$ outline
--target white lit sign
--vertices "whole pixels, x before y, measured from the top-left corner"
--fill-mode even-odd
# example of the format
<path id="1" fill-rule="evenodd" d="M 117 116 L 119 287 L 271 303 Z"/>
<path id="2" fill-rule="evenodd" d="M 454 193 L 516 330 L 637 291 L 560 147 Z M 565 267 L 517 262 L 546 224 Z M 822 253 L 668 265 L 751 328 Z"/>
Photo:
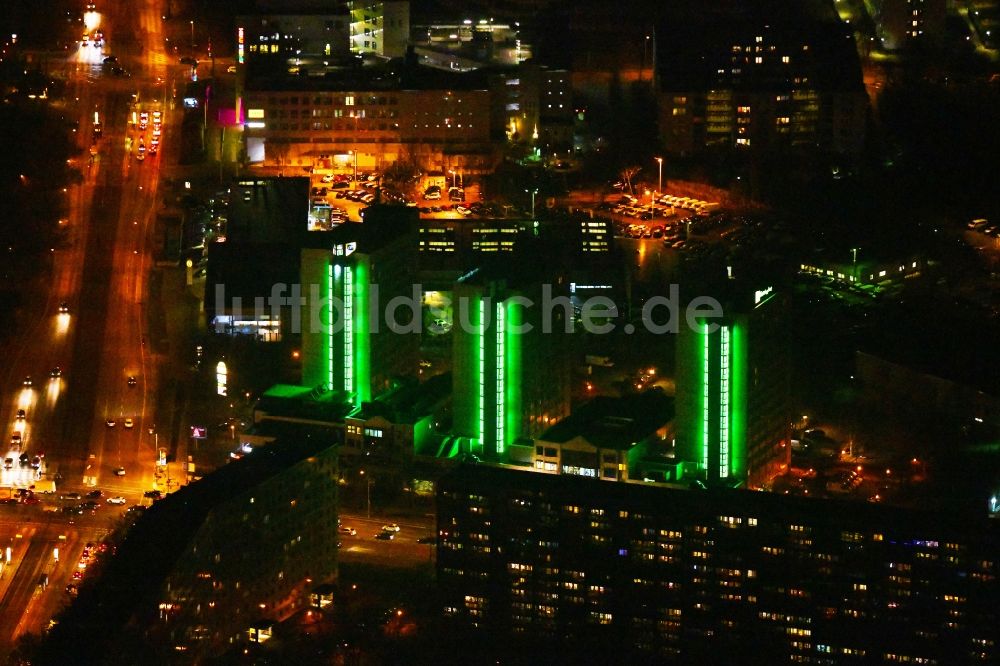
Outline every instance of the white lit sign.
<path id="1" fill-rule="evenodd" d="M 227 396 L 227 367 L 225 361 L 220 361 L 217 365 L 216 370 L 217 390 L 217 394 L 221 396 Z"/>
<path id="2" fill-rule="evenodd" d="M 774 290 L 773 285 L 764 289 L 755 291 L 754 296 L 754 301 L 755 307 L 760 305 L 774 295 Z"/>
<path id="3" fill-rule="evenodd" d="M 357 244 L 356 242 L 352 242 L 345 245 L 337 245 L 333 246 L 333 252 L 334 256 L 349 256 L 355 252 Z"/>

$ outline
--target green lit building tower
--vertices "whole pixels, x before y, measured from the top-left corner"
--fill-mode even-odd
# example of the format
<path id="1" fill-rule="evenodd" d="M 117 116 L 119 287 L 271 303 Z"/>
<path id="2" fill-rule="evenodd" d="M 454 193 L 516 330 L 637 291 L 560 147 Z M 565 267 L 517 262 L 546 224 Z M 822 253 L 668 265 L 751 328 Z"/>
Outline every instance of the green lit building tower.
<path id="1" fill-rule="evenodd" d="M 460 279 L 454 288 L 453 359 L 453 432 L 469 442 L 469 452 L 490 461 L 507 461 L 513 447 L 538 434 L 570 413 L 570 337 L 565 324 L 573 311 L 560 302 L 550 310 L 543 309 L 543 289 L 551 289 L 553 296 L 559 296 L 565 285 L 555 280 L 549 283 L 527 278 L 522 272 L 516 279 L 512 270 L 478 269 Z"/>
<path id="2" fill-rule="evenodd" d="M 788 463 L 789 385 L 789 364 L 780 321 L 783 299 L 770 285 L 756 290 L 734 282 L 716 291 L 723 316 L 698 318 L 693 327 L 682 321 L 678 330 L 676 373 L 676 410 L 677 454 L 684 462 L 685 476 L 716 485 L 757 487 Z"/>
<path id="3" fill-rule="evenodd" d="M 364 223 L 343 225 L 330 232 L 316 235 L 315 247 L 302 250 L 302 289 L 306 304 L 302 317 L 302 383 L 322 391 L 342 392 L 346 401 L 358 407 L 392 388 L 398 378 L 416 374 L 419 359 L 420 297 L 415 275 L 416 257 L 416 211 L 403 207 L 375 206 L 367 209 Z M 395 320 L 399 327 L 394 330 L 384 318 L 388 303 L 398 297 L 403 297 L 395 311 Z M 416 303 L 415 309 L 408 307 L 407 302 Z"/>

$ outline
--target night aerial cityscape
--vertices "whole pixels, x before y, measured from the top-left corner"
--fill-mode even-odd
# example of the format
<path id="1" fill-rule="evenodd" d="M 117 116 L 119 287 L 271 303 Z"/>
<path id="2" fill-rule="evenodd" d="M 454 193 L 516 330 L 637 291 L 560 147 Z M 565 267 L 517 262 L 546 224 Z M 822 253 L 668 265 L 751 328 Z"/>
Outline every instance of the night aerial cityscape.
<path id="1" fill-rule="evenodd" d="M 1000 664 L 1000 0 L 385 0 L 3 0 L 0 4 L 0 383 L 0 417 L 9 437 L 0 472 L 0 663 L 38 666 L 192 664 Z"/>

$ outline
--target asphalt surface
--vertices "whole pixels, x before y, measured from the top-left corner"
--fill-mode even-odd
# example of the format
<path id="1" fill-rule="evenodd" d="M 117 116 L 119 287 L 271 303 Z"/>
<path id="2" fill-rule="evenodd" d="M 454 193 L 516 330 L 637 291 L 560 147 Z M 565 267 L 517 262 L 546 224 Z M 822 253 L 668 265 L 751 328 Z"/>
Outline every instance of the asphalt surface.
<path id="1" fill-rule="evenodd" d="M 102 14 L 85 17 L 90 29 L 102 28 L 107 42 L 103 50 L 83 45 L 63 62 L 50 62 L 50 74 L 67 78 L 69 92 L 62 104 L 81 121 L 77 139 L 83 155 L 76 162 L 85 182 L 67 189 L 66 244 L 53 250 L 50 276 L 28 298 L 19 335 L 1 350 L 7 361 L 0 393 L 0 421 L 23 434 L 22 451 L 35 456 L 44 452 L 43 478 L 56 480 L 59 494 L 101 489 L 105 496 L 122 495 L 135 504 L 154 484 L 157 453 L 152 429 L 159 359 L 149 351 L 144 334 L 152 240 L 161 155 L 135 160 L 139 132 L 130 125 L 134 91 L 145 108 L 166 96 L 184 68 L 167 66 L 158 7 L 154 0 L 102 2 Z M 125 508 L 103 502 L 97 511 L 80 516 L 60 512 L 62 505 L 76 503 L 45 495 L 37 505 L 0 506 L 0 549 L 12 548 L 0 571 L 0 655 L 7 652 L 21 633 L 40 631 L 67 598 L 65 591 L 85 543 L 99 540 Z M 102 55 L 113 51 L 132 78 L 111 77 L 101 69 Z M 172 112 L 164 106 L 163 147 L 171 140 Z M 103 128 L 92 159 L 90 153 L 95 117 Z M 0 480 L 9 482 L 0 497 L 7 497 L 11 483 L 29 483 L 23 474 Z M 50 369 L 59 366 L 63 376 L 50 380 Z M 24 421 L 15 420 L 16 409 L 27 411 Z M 48 574 L 48 586 L 39 586 L 40 574 Z M 62 301 L 70 306 L 67 314 L 58 313 Z M 126 384 L 129 376 L 138 378 L 134 388 Z M 125 418 L 131 418 L 135 427 L 124 428 Z M 116 427 L 107 427 L 106 419 L 115 419 Z M 32 387 L 22 385 L 30 374 Z M 144 135 L 148 145 L 151 128 Z"/>

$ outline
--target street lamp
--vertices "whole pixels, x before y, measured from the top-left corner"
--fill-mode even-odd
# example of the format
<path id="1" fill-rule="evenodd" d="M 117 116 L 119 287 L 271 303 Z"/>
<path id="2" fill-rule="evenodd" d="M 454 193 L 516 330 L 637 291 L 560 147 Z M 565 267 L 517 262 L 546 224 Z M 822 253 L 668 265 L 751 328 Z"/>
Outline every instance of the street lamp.
<path id="1" fill-rule="evenodd" d="M 194 20 L 189 20 L 190 26 L 190 36 L 191 48 L 194 49 Z"/>
<path id="2" fill-rule="evenodd" d="M 525 190 L 525 192 L 530 192 L 531 196 L 531 218 L 534 219 L 535 217 L 535 198 L 538 192 L 538 188 L 531 190 Z"/>
<path id="3" fill-rule="evenodd" d="M 353 158 L 354 172 L 353 179 L 356 184 L 357 180 L 357 153 L 353 150 L 349 150 L 349 155 L 354 157 Z"/>
<path id="4" fill-rule="evenodd" d="M 654 158 L 658 163 L 659 178 L 658 181 L 658 189 L 657 191 L 659 195 L 663 195 L 662 180 L 662 175 L 663 157 L 656 157 Z"/>
<path id="5" fill-rule="evenodd" d="M 370 476 L 365 476 L 365 470 L 361 469 L 359 474 L 365 478 L 367 485 L 366 494 L 367 504 L 367 518 L 371 519 L 371 494 L 370 494 L 372 482 Z"/>

